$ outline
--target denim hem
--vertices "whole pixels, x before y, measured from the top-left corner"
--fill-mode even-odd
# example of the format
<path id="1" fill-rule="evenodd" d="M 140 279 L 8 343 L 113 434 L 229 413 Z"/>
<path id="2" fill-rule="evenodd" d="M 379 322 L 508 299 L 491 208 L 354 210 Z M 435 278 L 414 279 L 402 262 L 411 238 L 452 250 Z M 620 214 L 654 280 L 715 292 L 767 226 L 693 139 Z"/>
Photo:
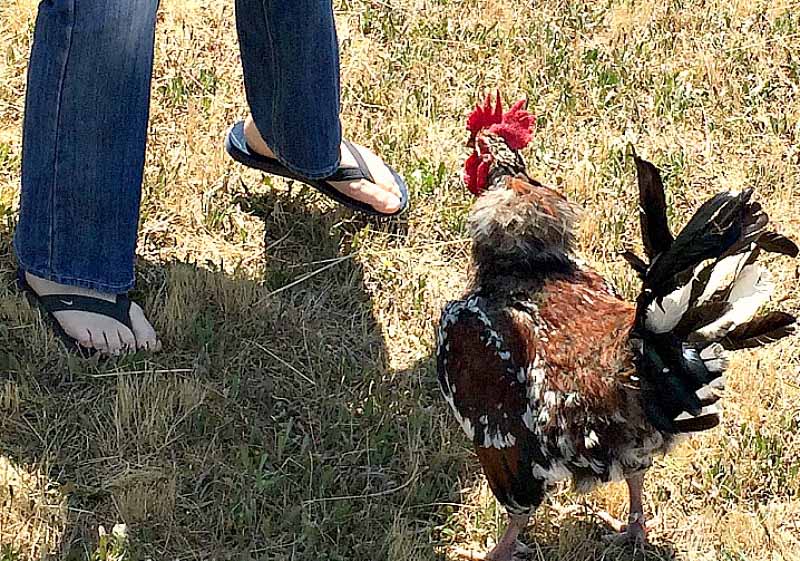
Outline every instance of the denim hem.
<path id="1" fill-rule="evenodd" d="M 309 179 L 317 180 L 326 178 L 336 172 L 339 168 L 341 160 L 341 147 L 340 154 L 333 165 L 310 171 L 298 167 L 292 164 L 286 157 L 282 155 L 273 136 L 269 133 L 263 133 L 259 130 L 265 142 L 272 152 L 278 161 L 291 171 Z"/>
<path id="2" fill-rule="evenodd" d="M 52 271 L 29 266 L 25 264 L 17 253 L 17 260 L 21 270 L 41 278 L 64 285 L 78 287 L 97 291 L 108 294 L 125 294 L 133 288 L 135 283 L 134 279 L 127 283 L 120 284 L 106 283 L 83 279 L 74 278 L 69 276 L 61 275 Z"/>

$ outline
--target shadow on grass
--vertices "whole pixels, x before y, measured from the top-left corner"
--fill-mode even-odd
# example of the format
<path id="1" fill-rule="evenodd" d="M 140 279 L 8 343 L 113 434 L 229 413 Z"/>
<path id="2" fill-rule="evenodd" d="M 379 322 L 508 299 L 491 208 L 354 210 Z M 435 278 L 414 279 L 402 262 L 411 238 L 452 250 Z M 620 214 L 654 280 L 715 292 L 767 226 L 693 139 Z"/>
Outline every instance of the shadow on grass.
<path id="1" fill-rule="evenodd" d="M 85 360 L 64 352 L 13 285 L 14 262 L 7 232 L 1 236 L 0 263 L 4 287 L 0 293 L 0 363 L 2 379 L 0 406 L 0 451 L 22 469 L 43 474 L 62 516 L 58 520 L 42 517 L 27 522 L 42 537 L 35 553 L 53 559 L 86 559 L 97 545 L 98 527 L 124 523 L 130 528 L 130 559 L 322 559 L 339 560 L 400 558 L 405 543 L 413 547 L 421 559 L 435 557 L 427 538 L 438 503 L 450 501 L 463 458 L 427 438 L 437 432 L 431 406 L 439 406 L 433 383 L 422 390 L 409 378 L 388 369 L 385 345 L 358 260 L 348 256 L 361 225 L 334 214 L 319 214 L 290 198 L 267 195 L 247 198 L 247 211 L 266 219 L 264 270 L 257 279 L 205 265 L 137 263 L 138 286 L 132 297 L 143 304 L 164 342 L 164 351 L 151 357 L 140 355 L 113 360 Z M 23 503 L 37 500 L 20 487 L 6 504 L 11 518 Z"/>
<path id="2" fill-rule="evenodd" d="M 246 212 L 262 217 L 266 223 L 264 271 L 256 279 L 203 264 L 139 262 L 135 300 L 143 303 L 165 344 L 163 353 L 104 361 L 80 359 L 63 351 L 22 296 L 13 289 L 13 261 L 7 235 L 0 236 L 0 262 L 4 284 L 0 297 L 0 452 L 24 471 L 42 474 L 43 483 L 35 487 L 17 486 L 7 498 L 0 522 L 25 525 L 38 540 L 31 558 L 86 559 L 96 550 L 99 525 L 127 524 L 131 534 L 127 559 L 443 560 L 464 480 L 479 469 L 464 440 L 453 429 L 436 385 L 434 360 L 428 356 L 406 371 L 392 371 L 361 266 L 351 247 L 365 223 L 310 211 L 294 197 L 249 194 L 236 200 Z M 674 559 L 666 549 L 653 556 L 624 557 L 626 550 L 607 550 L 596 527 L 567 519 L 558 527 L 538 522 L 529 530 L 527 543 L 538 543 L 540 559 Z M 402 229 L 402 222 L 389 222 L 372 228 Z"/>
<path id="3" fill-rule="evenodd" d="M 538 516 L 536 521 L 522 538 L 534 550 L 528 559 L 539 561 L 562 561 L 566 559 L 578 561 L 673 561 L 677 560 L 674 548 L 668 543 L 650 543 L 645 549 L 628 546 L 610 544 L 605 538 L 614 534 L 608 526 L 590 518 L 565 517 L 558 520 L 548 519 L 544 516 Z"/>

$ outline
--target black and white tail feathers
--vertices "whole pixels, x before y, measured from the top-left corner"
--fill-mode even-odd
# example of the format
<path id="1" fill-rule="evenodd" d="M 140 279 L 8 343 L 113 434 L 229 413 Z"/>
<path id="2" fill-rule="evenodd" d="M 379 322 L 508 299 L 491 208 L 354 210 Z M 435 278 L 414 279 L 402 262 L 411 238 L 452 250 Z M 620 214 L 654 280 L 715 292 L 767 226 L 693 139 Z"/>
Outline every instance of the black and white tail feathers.
<path id="1" fill-rule="evenodd" d="M 657 168 L 634 154 L 640 195 L 640 220 L 647 262 L 629 251 L 623 255 L 642 279 L 643 287 L 637 302 L 636 323 L 630 337 L 635 348 L 645 410 L 650 421 L 659 430 L 675 433 L 705 430 L 718 424 L 721 418 L 715 404 L 724 385 L 723 373 L 727 366 L 727 351 L 761 346 L 792 334 L 797 319 L 785 312 L 772 312 L 756 317 L 759 308 L 768 301 L 774 287 L 768 271 L 759 265 L 758 258 L 762 251 L 797 257 L 799 247 L 786 237 L 768 230 L 769 219 L 759 204 L 751 201 L 752 190 L 719 193 L 702 205 L 675 239 L 668 229 L 663 184 Z"/>

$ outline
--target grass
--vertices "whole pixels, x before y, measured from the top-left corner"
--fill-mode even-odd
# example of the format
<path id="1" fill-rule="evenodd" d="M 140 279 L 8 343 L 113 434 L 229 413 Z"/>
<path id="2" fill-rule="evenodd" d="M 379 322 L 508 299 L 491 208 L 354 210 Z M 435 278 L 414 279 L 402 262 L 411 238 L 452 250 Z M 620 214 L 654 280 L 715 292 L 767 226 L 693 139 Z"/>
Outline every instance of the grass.
<path id="1" fill-rule="evenodd" d="M 608 0 L 601 2 L 436 0 L 336 1 L 342 56 L 344 124 L 348 136 L 375 149 L 409 179 L 414 206 L 403 219 L 378 223 L 355 218 L 305 189 L 245 170 L 224 156 L 220 140 L 229 123 L 245 114 L 231 3 L 165 0 L 161 7 L 135 291 L 164 340 L 164 353 L 100 362 L 68 356 L 13 286 L 15 262 L 10 247 L 17 206 L 25 70 L 37 2 L 12 0 L 0 6 L 0 548 L 0 559 L 448 560 L 452 546 L 483 548 L 501 532 L 505 518 L 488 491 L 473 455 L 437 393 L 432 357 L 433 325 L 443 304 L 462 290 L 467 262 L 464 221 L 470 202 L 460 182 L 465 116 L 484 91 L 500 88 L 508 101 L 526 95 L 539 118 L 536 139 L 526 154 L 535 175 L 561 188 L 587 210 L 579 235 L 582 253 L 630 296 L 637 283 L 616 253 L 638 242 L 632 163 L 624 154 L 629 142 L 666 172 L 672 223 L 679 226 L 700 202 L 719 189 L 752 186 L 782 231 L 800 240 L 800 3 L 783 0 Z M 525 536 L 539 560 L 800 560 L 800 388 L 797 338 L 758 352 L 741 354 L 732 365 L 724 425 L 687 443 L 651 470 L 645 490 L 646 508 L 661 517 L 645 554 L 606 547 L 594 508 L 624 515 L 624 489 L 615 485 L 581 498 L 562 488 L 551 500 L 559 506 L 586 505 L 585 514 L 562 516 L 546 505 L 537 513 Z M 781 259 L 773 263 L 783 309 L 800 311 L 797 265 Z M 120 523 L 129 529 L 124 543 L 98 530 Z"/>

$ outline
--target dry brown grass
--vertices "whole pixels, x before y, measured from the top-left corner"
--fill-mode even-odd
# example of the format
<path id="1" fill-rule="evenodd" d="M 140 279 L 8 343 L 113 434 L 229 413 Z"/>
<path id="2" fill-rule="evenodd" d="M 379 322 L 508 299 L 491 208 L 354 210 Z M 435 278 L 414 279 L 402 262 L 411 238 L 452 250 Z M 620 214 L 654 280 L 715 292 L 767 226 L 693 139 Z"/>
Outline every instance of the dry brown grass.
<path id="1" fill-rule="evenodd" d="M 794 1 L 669 0 L 586 2 L 494 0 L 339 0 L 336 5 L 343 51 L 344 121 L 348 136 L 374 148 L 407 175 L 413 194 L 413 210 L 402 220 L 379 224 L 357 220 L 303 189 L 247 171 L 227 160 L 220 143 L 228 124 L 245 113 L 230 2 L 164 0 L 159 23 L 151 127 L 141 225 L 138 297 L 164 338 L 165 353 L 102 363 L 67 356 L 13 287 L 14 260 L 9 247 L 17 197 L 25 67 L 36 4 L 35 0 L 9 0 L 0 9 L 0 365 L 0 559 L 235 559 L 426 560 L 445 557 L 453 544 L 483 548 L 505 523 L 461 434 L 451 422 L 436 389 L 431 358 L 433 324 L 443 303 L 461 290 L 466 263 L 463 221 L 469 202 L 459 182 L 466 113 L 482 91 L 499 87 L 509 100 L 525 94 L 540 117 L 536 139 L 527 156 L 537 176 L 561 187 L 586 208 L 580 247 L 597 267 L 631 295 L 636 282 L 615 253 L 638 238 L 632 165 L 623 155 L 629 141 L 666 171 L 674 224 L 718 188 L 754 186 L 782 231 L 800 240 L 800 4 Z M 800 391 L 797 380 L 800 356 L 796 338 L 760 352 L 742 354 L 733 364 L 725 425 L 691 441 L 651 471 L 646 489 L 647 508 L 661 517 L 646 555 L 605 548 L 592 507 L 623 513 L 623 489 L 613 486 L 583 498 L 562 490 L 552 500 L 561 505 L 586 504 L 588 514 L 564 517 L 543 506 L 525 536 L 541 559 L 565 561 L 596 559 L 800 560 Z M 783 308 L 800 312 L 797 266 L 782 260 L 774 263 Z M 113 551 L 97 531 L 120 522 L 129 525 L 130 543 Z M 289 290 L 275 291 L 315 270 L 317 274 Z"/>

